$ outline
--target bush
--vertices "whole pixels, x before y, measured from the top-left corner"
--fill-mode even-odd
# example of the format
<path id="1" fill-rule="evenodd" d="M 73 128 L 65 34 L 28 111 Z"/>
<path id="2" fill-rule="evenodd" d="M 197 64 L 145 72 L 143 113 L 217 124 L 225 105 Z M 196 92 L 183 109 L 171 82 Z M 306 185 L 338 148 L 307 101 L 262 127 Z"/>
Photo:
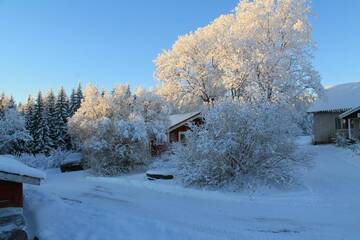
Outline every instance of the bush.
<path id="1" fill-rule="evenodd" d="M 220 102 L 204 114 L 205 123 L 201 126 L 191 126 L 191 131 L 186 132 L 186 145 L 176 144 L 174 148 L 174 156 L 177 160 L 178 176 L 185 185 L 219 187 L 233 185 L 237 188 L 242 188 L 262 184 L 275 185 L 281 187 L 290 185 L 296 182 L 296 170 L 298 166 L 305 166 L 307 161 L 296 153 L 295 137 L 298 132 L 296 125 L 291 119 L 291 111 L 281 106 L 271 106 L 266 104 L 254 105 L 249 104 L 245 105 L 233 102 Z"/>
<path id="2" fill-rule="evenodd" d="M 9 109 L 4 112 L 4 116 L 0 117 L 0 154 L 7 154 L 20 155 L 25 152 L 29 152 L 27 147 L 32 139 L 29 133 L 25 128 L 25 121 L 23 117 L 14 109 Z"/>
<path id="3" fill-rule="evenodd" d="M 349 144 L 349 142 L 344 134 L 338 133 L 336 135 L 336 145 L 340 147 L 347 147 Z"/>
<path id="4" fill-rule="evenodd" d="M 82 150 L 88 166 L 92 169 L 95 174 L 99 175 L 110 176 L 130 171 L 138 166 L 145 165 L 146 160 L 149 159 L 149 146 L 145 129 L 144 121 L 140 118 L 134 118 L 128 121 L 120 120 L 112 120 L 108 118 L 102 118 L 97 123 L 94 129 L 95 132 L 93 136 L 85 141 Z"/>
<path id="5" fill-rule="evenodd" d="M 146 165 L 150 157 L 149 140 L 159 143 L 166 141 L 166 132 L 168 120 L 162 105 L 161 99 L 142 89 L 138 90 L 135 95 L 131 94 L 130 90 L 128 85 L 117 85 L 110 94 L 103 92 L 100 94 L 96 87 L 90 86 L 85 89 L 84 96 L 81 106 L 72 118 L 69 119 L 68 126 L 73 141 L 74 147 L 83 153 L 87 166 L 92 169 L 95 174 L 100 175 L 117 175 L 131 170 L 140 166 Z"/>

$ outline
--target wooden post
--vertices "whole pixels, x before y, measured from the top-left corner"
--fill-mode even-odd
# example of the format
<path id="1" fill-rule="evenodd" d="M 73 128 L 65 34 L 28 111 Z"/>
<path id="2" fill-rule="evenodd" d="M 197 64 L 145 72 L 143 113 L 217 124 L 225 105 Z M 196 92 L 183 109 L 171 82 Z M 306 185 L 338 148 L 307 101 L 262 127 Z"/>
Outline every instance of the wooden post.
<path id="1" fill-rule="evenodd" d="M 349 117 L 348 122 L 348 134 L 350 141 L 352 139 L 351 128 L 351 120 Z"/>

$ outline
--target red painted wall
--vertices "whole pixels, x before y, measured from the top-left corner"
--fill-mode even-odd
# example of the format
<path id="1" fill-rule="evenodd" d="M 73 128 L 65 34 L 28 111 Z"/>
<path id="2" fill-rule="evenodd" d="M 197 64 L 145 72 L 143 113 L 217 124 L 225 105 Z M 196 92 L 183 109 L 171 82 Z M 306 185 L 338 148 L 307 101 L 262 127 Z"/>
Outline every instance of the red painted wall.
<path id="1" fill-rule="evenodd" d="M 179 132 L 185 132 L 189 130 L 189 129 L 190 128 L 185 125 L 184 125 L 180 127 L 175 129 L 170 132 L 169 133 L 169 139 L 170 143 L 178 142 L 179 140 Z M 192 123 L 199 126 L 199 125 L 203 124 L 203 122 L 202 118 L 196 118 Z"/>
<path id="2" fill-rule="evenodd" d="M 23 187 L 22 183 L 18 183 L 6 181 L 0 181 L 0 208 L 15 207 L 23 207 Z"/>

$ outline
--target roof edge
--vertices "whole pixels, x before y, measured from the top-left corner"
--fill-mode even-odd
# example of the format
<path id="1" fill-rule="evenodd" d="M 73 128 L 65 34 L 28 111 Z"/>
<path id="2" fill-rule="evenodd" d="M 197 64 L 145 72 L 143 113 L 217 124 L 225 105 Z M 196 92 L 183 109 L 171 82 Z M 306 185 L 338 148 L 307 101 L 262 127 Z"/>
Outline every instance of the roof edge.
<path id="1" fill-rule="evenodd" d="M 168 130 L 169 132 L 177 128 L 186 124 L 190 121 L 196 119 L 198 117 L 200 117 L 201 113 L 202 112 L 198 112 L 196 113 L 184 120 L 176 124 L 169 127 Z"/>

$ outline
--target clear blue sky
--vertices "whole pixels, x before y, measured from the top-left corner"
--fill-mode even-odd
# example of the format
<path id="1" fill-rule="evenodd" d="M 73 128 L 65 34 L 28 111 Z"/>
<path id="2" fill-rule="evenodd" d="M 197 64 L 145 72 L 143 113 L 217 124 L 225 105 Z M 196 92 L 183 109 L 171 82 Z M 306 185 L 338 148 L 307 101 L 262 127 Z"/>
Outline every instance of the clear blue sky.
<path id="1" fill-rule="evenodd" d="M 91 82 L 102 88 L 109 88 L 116 83 L 128 83 L 133 87 L 140 84 L 146 87 L 154 86 L 156 82 L 153 78 L 154 67 L 152 61 L 161 50 L 169 48 L 178 36 L 205 25 L 221 14 L 231 11 L 237 4 L 236 0 L 98 0 L 0 0 L 0 90 L 13 95 L 18 100 L 23 101 L 28 94 L 35 94 L 39 90 L 56 89 L 63 84 L 68 91 L 79 82 L 83 84 Z M 360 1 L 356 0 L 314 0 L 313 4 L 317 17 L 313 19 L 314 37 L 319 47 L 315 56 L 315 65 L 320 72 L 324 84 L 329 84 L 354 81 L 360 81 Z"/>

